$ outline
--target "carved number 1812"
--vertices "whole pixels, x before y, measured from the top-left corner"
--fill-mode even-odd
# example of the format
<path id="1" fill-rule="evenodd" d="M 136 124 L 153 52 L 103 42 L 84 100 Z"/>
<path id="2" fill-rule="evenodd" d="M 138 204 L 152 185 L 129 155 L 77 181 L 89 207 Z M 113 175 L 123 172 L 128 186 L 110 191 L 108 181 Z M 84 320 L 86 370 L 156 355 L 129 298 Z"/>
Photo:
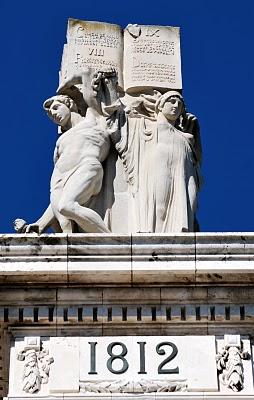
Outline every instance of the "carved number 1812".
<path id="1" fill-rule="evenodd" d="M 113 342 L 108 345 L 107 350 L 109 357 L 106 364 L 109 371 L 114 374 L 123 374 L 128 370 L 129 366 L 128 362 L 125 357 L 128 352 L 128 350 L 125 344 L 121 342 Z M 175 358 L 178 353 L 178 349 L 174 343 L 165 341 L 160 343 L 156 346 L 156 350 L 157 354 L 162 355 L 167 354 L 163 347 L 167 346 L 171 348 L 171 352 L 169 356 L 160 363 L 158 367 L 158 374 L 179 374 L 179 368 L 177 367 L 172 369 L 164 368 L 167 364 Z M 136 342 L 139 346 L 140 364 L 140 369 L 138 374 L 147 374 L 146 370 L 145 349 L 146 342 Z M 96 348 L 97 342 L 89 342 L 90 346 L 90 370 L 88 374 L 97 374 L 96 369 Z M 113 368 L 113 362 L 116 360 L 120 360 L 122 363 L 122 367 L 117 370 Z M 113 352 L 115 346 L 120 346 L 122 349 L 118 355 Z"/>

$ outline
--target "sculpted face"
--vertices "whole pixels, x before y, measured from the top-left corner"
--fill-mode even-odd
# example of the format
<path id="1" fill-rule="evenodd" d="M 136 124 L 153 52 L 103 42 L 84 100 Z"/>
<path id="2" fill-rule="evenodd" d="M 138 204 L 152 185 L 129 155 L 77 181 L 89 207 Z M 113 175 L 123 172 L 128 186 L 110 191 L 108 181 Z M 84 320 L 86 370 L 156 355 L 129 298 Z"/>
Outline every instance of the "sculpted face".
<path id="1" fill-rule="evenodd" d="M 176 97 L 177 96 L 173 96 L 169 98 L 168 98 L 163 106 L 161 111 L 168 120 L 174 121 L 178 119 L 181 114 L 183 110 L 183 104 L 180 98 Z"/>
<path id="2" fill-rule="evenodd" d="M 67 123 L 69 120 L 71 116 L 71 112 L 69 108 L 64 104 L 61 102 L 57 100 L 54 100 L 48 110 L 48 114 L 49 118 L 53 120 L 56 124 L 61 126 L 64 127 Z"/>

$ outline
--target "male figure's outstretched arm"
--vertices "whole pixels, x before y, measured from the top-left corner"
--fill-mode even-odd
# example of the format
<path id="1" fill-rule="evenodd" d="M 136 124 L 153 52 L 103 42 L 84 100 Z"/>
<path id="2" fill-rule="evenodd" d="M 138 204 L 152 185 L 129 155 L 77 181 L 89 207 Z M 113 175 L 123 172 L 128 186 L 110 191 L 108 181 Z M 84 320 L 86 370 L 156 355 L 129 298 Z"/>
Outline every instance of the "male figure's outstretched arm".
<path id="1" fill-rule="evenodd" d="M 59 225 L 53 213 L 53 211 L 51 205 L 49 205 L 41 217 L 35 222 L 31 224 L 27 224 L 26 221 L 20 219 L 16 219 L 14 222 L 14 226 L 15 230 L 19 233 L 30 233 L 34 232 L 40 234 L 44 232 L 48 227 L 53 227 L 53 229 L 57 232 L 61 232 Z"/>

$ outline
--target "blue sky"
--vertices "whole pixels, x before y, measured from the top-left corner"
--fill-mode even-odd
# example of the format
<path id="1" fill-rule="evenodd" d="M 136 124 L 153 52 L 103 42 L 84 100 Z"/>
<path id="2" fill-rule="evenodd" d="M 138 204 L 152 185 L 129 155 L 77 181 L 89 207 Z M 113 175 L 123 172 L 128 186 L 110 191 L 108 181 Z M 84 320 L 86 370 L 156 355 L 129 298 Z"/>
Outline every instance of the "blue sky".
<path id="1" fill-rule="evenodd" d="M 153 2 L 130 0 L 125 2 L 109 0 L 105 1 L 69 1 L 63 0 L 38 2 L 26 0 L 13 2 L 0 0 L 1 82 L 2 93 L 0 97 L 1 109 L 1 192 L 0 233 L 13 232 L 12 222 L 17 216 L 33 223 L 42 213 L 49 203 L 49 182 L 53 166 L 52 157 L 57 134 L 54 125 L 49 121 L 42 108 L 43 100 L 54 94 L 58 83 L 58 73 L 65 36 L 68 17 L 117 23 L 123 27 L 130 23 L 181 26 L 181 38 L 183 93 L 188 109 L 200 118 L 203 152 L 202 172 L 205 180 L 199 199 L 199 220 L 202 231 L 254 231 L 253 197 L 254 193 L 254 112 L 253 108 L 254 72 L 254 1 L 207 0 L 157 1 Z"/>

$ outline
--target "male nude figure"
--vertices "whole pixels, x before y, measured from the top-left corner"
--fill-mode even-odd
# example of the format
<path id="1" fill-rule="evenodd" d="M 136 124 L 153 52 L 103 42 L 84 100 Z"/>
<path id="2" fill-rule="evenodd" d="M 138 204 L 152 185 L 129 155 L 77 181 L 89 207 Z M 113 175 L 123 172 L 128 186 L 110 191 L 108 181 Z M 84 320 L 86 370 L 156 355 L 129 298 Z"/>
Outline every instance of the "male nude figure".
<path id="1" fill-rule="evenodd" d="M 42 216 L 36 223 L 28 225 L 23 225 L 17 232 L 27 232 L 36 231 L 41 234 L 45 229 L 53 224 L 56 226 L 57 221 L 61 228 L 55 230 L 69 233 L 73 232 L 73 222 L 77 224 L 82 231 L 90 233 L 105 233 L 109 231 L 99 214 L 89 208 L 89 202 L 93 196 L 97 195 L 101 189 L 103 177 L 103 168 L 101 164 L 108 155 L 110 147 L 110 141 L 105 119 L 96 109 L 88 106 L 86 116 L 82 117 L 78 112 L 77 107 L 73 100 L 69 96 L 63 95 L 59 95 L 50 98 L 45 101 L 43 106 L 50 118 L 55 123 L 61 127 L 61 134 L 56 144 L 54 155 L 54 168 L 51 180 L 51 188 L 50 205 Z"/>

